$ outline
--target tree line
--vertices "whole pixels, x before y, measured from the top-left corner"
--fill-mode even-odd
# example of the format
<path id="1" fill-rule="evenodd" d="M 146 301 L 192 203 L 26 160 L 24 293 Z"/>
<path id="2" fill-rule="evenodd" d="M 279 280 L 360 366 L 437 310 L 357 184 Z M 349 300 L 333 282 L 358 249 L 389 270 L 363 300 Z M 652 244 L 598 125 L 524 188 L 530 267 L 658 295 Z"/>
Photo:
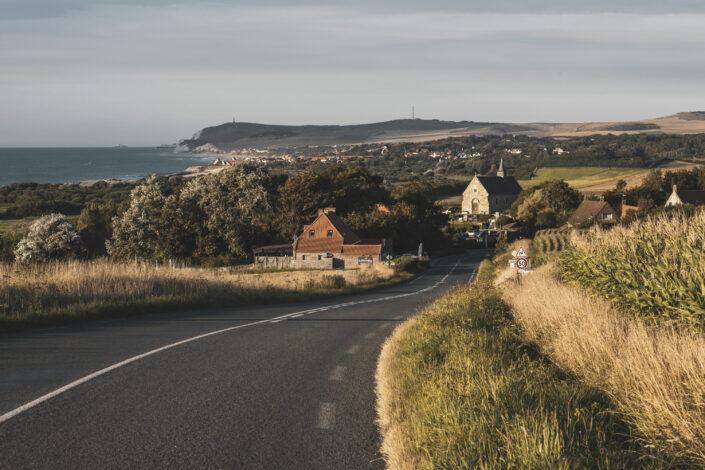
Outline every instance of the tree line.
<path id="1" fill-rule="evenodd" d="M 438 188 L 430 182 L 416 181 L 390 189 L 384 187 L 382 178 L 359 166 L 334 166 L 318 172 L 306 171 L 289 175 L 272 175 L 261 165 L 242 163 L 217 173 L 186 179 L 178 176 L 149 178 L 136 185 L 124 200 L 108 197 L 103 200 L 93 200 L 81 210 L 73 234 L 71 220 L 55 215 L 44 217 L 30 227 L 4 234 L 0 239 L 0 256 L 6 260 L 17 258 L 26 262 L 43 261 L 53 258 L 47 240 L 52 239 L 58 257 L 75 256 L 93 257 L 107 255 L 114 259 L 178 260 L 193 265 L 224 265 L 250 262 L 254 246 L 278 243 L 290 243 L 306 224 L 311 222 L 320 208 L 333 207 L 353 231 L 366 238 L 392 238 L 395 250 L 400 252 L 414 249 L 422 240 L 429 249 L 442 248 L 445 240 L 442 230 L 447 220 L 433 203 L 433 194 Z M 390 210 L 382 212 L 376 208 L 382 203 Z"/>

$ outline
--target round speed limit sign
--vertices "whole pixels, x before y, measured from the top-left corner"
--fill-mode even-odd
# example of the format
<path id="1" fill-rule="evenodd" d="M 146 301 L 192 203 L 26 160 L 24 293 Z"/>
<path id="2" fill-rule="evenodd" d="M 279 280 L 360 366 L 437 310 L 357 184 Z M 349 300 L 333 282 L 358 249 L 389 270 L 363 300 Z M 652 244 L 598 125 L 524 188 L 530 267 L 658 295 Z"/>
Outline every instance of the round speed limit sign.
<path id="1" fill-rule="evenodd" d="M 527 259 L 525 258 L 520 258 L 516 260 L 516 265 L 518 269 L 525 269 L 528 265 Z"/>

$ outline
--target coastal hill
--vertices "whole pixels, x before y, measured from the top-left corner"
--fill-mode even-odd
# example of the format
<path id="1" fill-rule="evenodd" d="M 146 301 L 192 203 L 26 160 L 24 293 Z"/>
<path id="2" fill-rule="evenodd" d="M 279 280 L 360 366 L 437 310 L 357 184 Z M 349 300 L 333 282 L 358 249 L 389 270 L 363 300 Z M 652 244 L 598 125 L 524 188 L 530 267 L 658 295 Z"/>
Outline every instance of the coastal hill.
<path id="1" fill-rule="evenodd" d="M 455 135 L 462 136 L 483 130 L 487 132 L 501 132 L 491 129 L 495 124 L 466 121 L 449 121 L 414 119 L 403 119 L 369 124 L 351 125 L 305 125 L 299 126 L 271 125 L 241 122 L 224 124 L 205 128 L 198 132 L 190 139 L 184 140 L 179 143 L 178 151 L 208 150 L 209 145 L 222 150 L 233 150 L 245 148 L 257 148 L 314 145 L 337 145 L 374 142 L 433 140 Z M 515 129 L 506 132 L 531 132 L 531 128 L 520 126 L 509 126 Z"/>
<path id="2" fill-rule="evenodd" d="M 464 121 L 450 121 L 415 119 L 405 119 L 358 125 L 307 125 L 297 126 L 234 122 L 205 128 L 198 132 L 190 139 L 180 141 L 177 152 L 209 152 L 215 150 L 230 151 L 247 148 L 263 148 L 316 145 L 340 145 L 381 142 L 415 142 L 435 140 L 455 136 L 464 136 L 476 134 L 521 134 L 541 136 L 558 136 L 575 137 L 595 134 L 650 133 L 663 133 L 684 134 L 705 133 L 705 111 L 679 113 L 659 118 L 622 122 L 560 123 L 499 123 Z"/>

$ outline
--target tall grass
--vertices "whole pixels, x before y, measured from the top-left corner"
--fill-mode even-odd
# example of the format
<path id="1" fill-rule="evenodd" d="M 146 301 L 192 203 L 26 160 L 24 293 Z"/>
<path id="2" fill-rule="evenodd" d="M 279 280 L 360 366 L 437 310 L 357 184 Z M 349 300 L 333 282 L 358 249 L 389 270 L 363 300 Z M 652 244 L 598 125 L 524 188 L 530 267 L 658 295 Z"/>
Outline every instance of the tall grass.
<path id="1" fill-rule="evenodd" d="M 520 281 L 509 280 L 502 284 L 503 297 L 512 307 L 512 314 L 521 329 L 525 341 L 533 343 L 558 366 L 580 378 L 588 385 L 609 394 L 617 410 L 632 425 L 644 455 L 655 454 L 664 465 L 682 465 L 700 468 L 705 467 L 705 335 L 694 332 L 683 332 L 670 328 L 649 326 L 639 318 L 621 314 L 608 301 L 561 282 L 555 265 L 546 265 Z"/>
<path id="2" fill-rule="evenodd" d="M 383 440 L 382 449 L 388 468 L 393 470 L 529 468 L 533 469 L 616 468 L 651 467 L 651 462 L 640 462 L 637 449 L 626 441 L 627 428 L 610 410 L 609 404 L 602 394 L 568 377 L 529 348 L 525 348 L 508 314 L 508 308 L 492 285 L 493 267 L 486 260 L 481 267 L 479 279 L 471 286 L 457 288 L 431 305 L 418 316 L 398 328 L 384 346 L 377 369 L 378 418 Z"/>
<path id="3" fill-rule="evenodd" d="M 575 237 L 561 259 L 560 265 L 563 278 L 594 290 L 622 309 L 636 313 L 653 322 L 692 327 L 702 330 L 705 326 L 705 210 L 701 210 L 691 217 L 683 215 L 664 215 L 637 223 L 628 228 L 618 227 L 606 231 L 596 227 L 583 236 Z"/>
<path id="4" fill-rule="evenodd" d="M 21 323 L 23 319 L 34 316 L 77 313 L 108 309 L 112 306 L 158 303 L 162 301 L 175 305 L 192 302 L 205 305 L 249 299 L 282 298 L 287 295 L 318 293 L 372 285 L 393 279 L 395 272 L 391 268 L 380 265 L 353 270 L 272 272 L 259 274 L 246 274 L 224 270 L 159 266 L 149 263 L 115 263 L 105 260 L 57 262 L 24 267 L 13 264 L 0 264 L 0 324 Z"/>

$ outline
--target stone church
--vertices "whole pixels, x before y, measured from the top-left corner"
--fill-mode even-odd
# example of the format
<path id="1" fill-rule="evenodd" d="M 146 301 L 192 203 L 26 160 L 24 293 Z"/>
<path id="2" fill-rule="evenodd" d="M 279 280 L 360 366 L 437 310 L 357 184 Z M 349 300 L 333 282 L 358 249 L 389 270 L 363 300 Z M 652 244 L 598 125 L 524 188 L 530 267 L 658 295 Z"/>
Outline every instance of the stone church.
<path id="1" fill-rule="evenodd" d="M 502 212 L 509 209 L 511 205 L 517 198 L 522 189 L 515 178 L 512 176 L 506 176 L 503 167 L 503 160 L 501 160 L 499 168 L 497 172 L 497 176 L 480 176 L 476 175 L 471 181 L 463 194 L 462 203 L 462 212 L 467 215 L 482 214 L 492 214 Z"/>

